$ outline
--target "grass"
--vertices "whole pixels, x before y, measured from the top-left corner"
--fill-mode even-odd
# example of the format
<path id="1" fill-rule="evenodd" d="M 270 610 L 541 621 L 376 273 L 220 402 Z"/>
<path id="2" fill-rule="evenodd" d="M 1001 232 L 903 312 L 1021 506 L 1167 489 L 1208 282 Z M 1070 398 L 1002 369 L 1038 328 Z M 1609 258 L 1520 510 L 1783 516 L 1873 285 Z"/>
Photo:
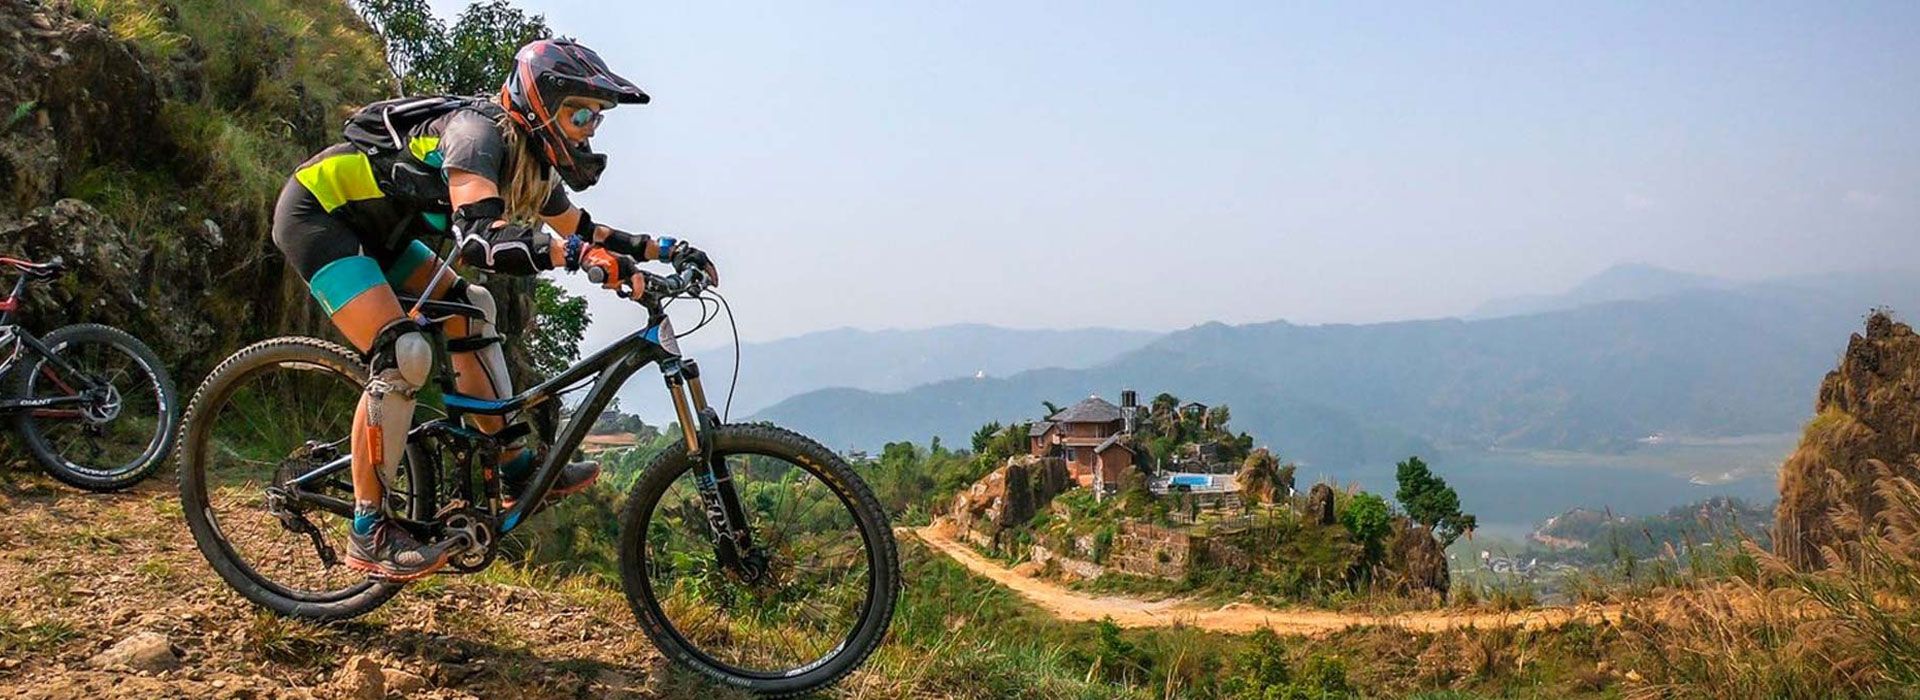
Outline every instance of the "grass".
<path id="1" fill-rule="evenodd" d="M 0 653 L 16 652 L 29 653 L 41 653 L 53 650 L 66 642 L 79 636 L 78 631 L 67 623 L 60 621 L 21 622 L 7 613 L 0 613 Z"/>
<path id="2" fill-rule="evenodd" d="M 175 578 L 178 574 L 169 563 L 164 560 L 155 558 L 144 561 L 135 568 L 135 573 L 144 579 L 150 584 L 157 585 L 165 584 Z"/>
<path id="3" fill-rule="evenodd" d="M 331 667 L 336 660 L 332 651 L 336 646 L 335 633 L 328 628 L 282 617 L 266 611 L 256 611 L 242 632 L 247 654 L 258 661 L 299 664 L 314 667 Z"/>
<path id="4" fill-rule="evenodd" d="M 125 534 L 117 530 L 98 524 L 88 524 L 71 532 L 67 539 L 70 546 L 96 552 L 119 553 L 124 551 L 127 538 Z"/>
<path id="5" fill-rule="evenodd" d="M 1902 689 L 1920 686 L 1920 486 L 1878 463 L 1869 465 L 1880 472 L 1873 488 L 1885 507 L 1872 518 L 1863 518 L 1848 499 L 1838 499 L 1825 524 L 1853 546 L 1824 548 L 1822 555 L 1829 565 L 1813 571 L 1795 569 L 1783 558 L 1750 546 L 1746 552 L 1759 569 L 1754 578 L 1729 577 L 1713 585 L 1683 589 L 1665 598 L 1630 603 L 1621 630 L 1647 679 L 1643 697 L 1769 696 L 1774 697 L 1899 697 Z"/>
<path id="6" fill-rule="evenodd" d="M 38 107 L 38 101 L 30 100 L 16 105 L 4 124 L 0 126 L 0 134 L 8 131 L 25 120 Z"/>
<path id="7" fill-rule="evenodd" d="M 36 574 L 30 581 L 42 592 L 45 601 L 56 607 L 70 607 L 76 600 L 73 578 L 66 570 L 54 569 Z"/>

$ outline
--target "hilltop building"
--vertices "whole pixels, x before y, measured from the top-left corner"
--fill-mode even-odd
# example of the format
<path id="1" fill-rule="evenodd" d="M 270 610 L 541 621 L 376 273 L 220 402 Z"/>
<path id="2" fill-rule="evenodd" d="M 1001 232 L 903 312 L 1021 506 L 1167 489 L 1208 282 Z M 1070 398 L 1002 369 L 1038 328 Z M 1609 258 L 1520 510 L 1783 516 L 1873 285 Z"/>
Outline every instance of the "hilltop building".
<path id="1" fill-rule="evenodd" d="M 1122 394 L 1122 406 L 1116 406 L 1096 395 L 1032 424 L 1029 429 L 1030 454 L 1035 457 L 1061 459 L 1066 465 L 1070 475 L 1080 486 L 1094 489 L 1100 496 L 1116 491 L 1128 470 L 1143 469 L 1145 460 L 1139 460 L 1131 435 L 1137 422 L 1138 407 L 1134 392 L 1126 389 Z"/>
<path id="2" fill-rule="evenodd" d="M 1180 492 L 1231 500 L 1239 489 L 1231 474 L 1210 473 L 1219 468 L 1219 446 L 1211 443 L 1182 445 L 1161 474 L 1135 435 L 1143 415 L 1135 391 L 1123 389 L 1118 407 L 1096 395 L 1030 424 L 1028 432 L 1030 457 L 1061 461 L 1075 485 L 1093 490 L 1099 499 L 1118 491 L 1129 471 L 1138 471 L 1155 494 Z M 1176 409 L 1183 414 L 1206 417 L 1207 405 L 1196 403 L 1184 404 Z"/>

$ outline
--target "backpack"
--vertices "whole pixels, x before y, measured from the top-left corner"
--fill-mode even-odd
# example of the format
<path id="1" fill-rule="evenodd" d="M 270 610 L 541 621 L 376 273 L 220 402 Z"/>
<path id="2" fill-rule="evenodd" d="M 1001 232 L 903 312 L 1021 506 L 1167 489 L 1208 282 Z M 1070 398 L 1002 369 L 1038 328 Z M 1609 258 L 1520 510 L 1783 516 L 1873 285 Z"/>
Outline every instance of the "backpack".
<path id="1" fill-rule="evenodd" d="M 384 100 L 366 105 L 349 117 L 342 130 L 346 140 L 370 156 L 384 155 L 408 151 L 408 135 L 414 128 L 459 109 L 493 104 L 491 100 L 480 97 L 442 96 L 407 97 Z"/>
<path id="2" fill-rule="evenodd" d="M 487 97 L 442 95 L 389 99 L 368 104 L 349 117 L 343 128 L 343 138 L 368 157 L 376 180 L 383 194 L 397 203 L 423 211 L 445 213 L 451 209 L 445 178 L 437 163 L 422 162 L 410 151 L 410 134 L 418 127 L 460 109 L 473 109 L 491 118 L 504 113 L 497 103 Z"/>

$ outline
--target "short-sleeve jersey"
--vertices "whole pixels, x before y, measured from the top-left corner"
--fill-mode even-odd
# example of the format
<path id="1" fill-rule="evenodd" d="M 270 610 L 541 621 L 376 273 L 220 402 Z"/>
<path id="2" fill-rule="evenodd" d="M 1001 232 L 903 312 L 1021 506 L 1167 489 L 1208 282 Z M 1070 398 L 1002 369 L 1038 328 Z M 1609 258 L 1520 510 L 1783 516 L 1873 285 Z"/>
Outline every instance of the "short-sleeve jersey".
<path id="1" fill-rule="evenodd" d="M 505 138 L 496 120 L 499 108 L 487 103 L 476 103 L 425 122 L 408 131 L 405 153 L 369 154 L 348 143 L 337 144 L 313 156 L 295 172 L 295 178 L 303 184 L 330 214 L 348 224 L 366 244 L 385 250 L 396 250 L 413 240 L 447 234 L 451 212 L 447 179 L 447 169 L 458 169 L 488 178 L 505 189 Z M 564 213 L 572 206 L 563 187 L 557 182 L 539 211 L 544 217 Z"/>

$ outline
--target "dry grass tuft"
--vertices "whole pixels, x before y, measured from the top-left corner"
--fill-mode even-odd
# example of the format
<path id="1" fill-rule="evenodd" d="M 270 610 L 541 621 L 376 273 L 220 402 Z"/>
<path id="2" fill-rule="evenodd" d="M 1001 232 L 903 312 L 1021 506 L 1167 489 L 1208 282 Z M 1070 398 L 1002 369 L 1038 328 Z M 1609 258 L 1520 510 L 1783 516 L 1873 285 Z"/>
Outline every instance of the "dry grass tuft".
<path id="1" fill-rule="evenodd" d="M 1718 586 L 1698 588 L 1630 604 L 1620 627 L 1636 653 L 1645 682 L 1629 686 L 1628 697 L 1877 697 L 1920 686 L 1920 561 L 1920 485 L 1877 460 L 1870 460 L 1871 502 L 1856 498 L 1835 498 L 1820 527 L 1835 538 L 1818 549 L 1825 566 L 1808 572 L 1795 567 L 1788 558 L 1748 545 L 1748 552 L 1758 563 L 1759 575 L 1753 579 L 1733 578 Z"/>

